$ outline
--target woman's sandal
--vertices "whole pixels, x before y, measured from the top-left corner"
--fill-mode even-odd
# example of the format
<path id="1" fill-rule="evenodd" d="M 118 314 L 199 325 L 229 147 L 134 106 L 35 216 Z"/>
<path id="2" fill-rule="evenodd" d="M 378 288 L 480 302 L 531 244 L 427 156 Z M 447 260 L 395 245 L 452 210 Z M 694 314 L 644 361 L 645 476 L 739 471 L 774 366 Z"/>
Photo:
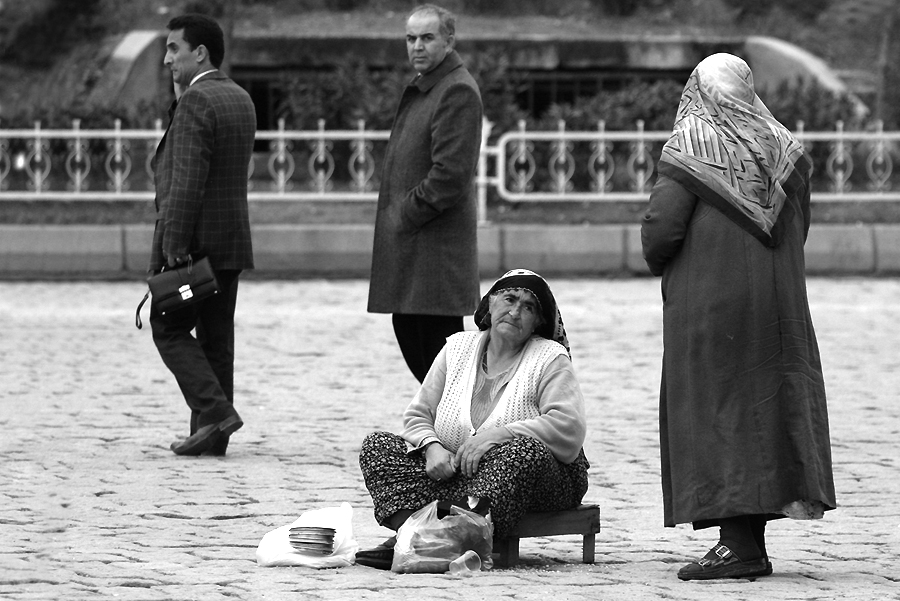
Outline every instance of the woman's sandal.
<path id="1" fill-rule="evenodd" d="M 707 580 L 725 578 L 744 578 L 770 575 L 772 571 L 771 563 L 764 556 L 753 560 L 743 561 L 727 547 L 717 543 L 704 557 L 697 561 L 684 566 L 677 575 L 680 580 Z"/>
<path id="2" fill-rule="evenodd" d="M 392 565 L 394 553 L 394 547 L 396 543 L 396 537 L 391 537 L 379 545 L 371 549 L 356 552 L 355 561 L 357 564 L 383 570 L 390 570 Z"/>

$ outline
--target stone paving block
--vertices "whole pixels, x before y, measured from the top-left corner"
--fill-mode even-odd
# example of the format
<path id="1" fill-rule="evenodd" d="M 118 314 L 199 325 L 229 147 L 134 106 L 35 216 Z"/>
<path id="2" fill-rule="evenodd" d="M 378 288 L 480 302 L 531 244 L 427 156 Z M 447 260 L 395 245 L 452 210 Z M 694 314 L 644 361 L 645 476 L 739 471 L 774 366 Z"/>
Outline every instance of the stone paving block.
<path id="1" fill-rule="evenodd" d="M 623 227 L 618 225 L 602 226 L 589 225 L 576 227 L 551 225 L 505 225 L 503 229 L 503 249 L 505 268 L 528 268 L 544 275 L 594 275 L 608 273 L 619 273 L 625 268 L 625 237 Z"/>
<path id="2" fill-rule="evenodd" d="M 810 229 L 805 247 L 806 267 L 807 274 L 866 274 L 873 273 L 875 269 L 875 241 L 872 225 L 820 225 L 814 224 Z"/>
<path id="3" fill-rule="evenodd" d="M 122 253 L 123 243 L 121 229 L 117 226 L 0 225 L 0 273 L 21 274 L 82 274 L 120 272 L 123 268 Z"/>

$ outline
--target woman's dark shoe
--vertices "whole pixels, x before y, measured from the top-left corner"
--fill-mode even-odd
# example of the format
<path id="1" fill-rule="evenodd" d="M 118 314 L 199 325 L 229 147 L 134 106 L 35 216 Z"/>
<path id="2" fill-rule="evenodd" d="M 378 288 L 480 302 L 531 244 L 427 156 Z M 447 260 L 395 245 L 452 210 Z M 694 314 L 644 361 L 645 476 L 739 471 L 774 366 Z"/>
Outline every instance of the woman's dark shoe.
<path id="1" fill-rule="evenodd" d="M 678 572 L 677 577 L 682 580 L 707 580 L 725 578 L 740 578 L 764 576 L 772 573 L 771 563 L 764 557 L 751 560 L 743 561 L 727 547 L 721 544 L 717 544 L 701 559 L 685 566 Z"/>
<path id="2" fill-rule="evenodd" d="M 379 545 L 371 549 L 356 552 L 355 561 L 357 564 L 383 570 L 390 570 L 392 565 L 394 552 L 394 547 L 396 543 L 396 537 L 391 537 Z"/>

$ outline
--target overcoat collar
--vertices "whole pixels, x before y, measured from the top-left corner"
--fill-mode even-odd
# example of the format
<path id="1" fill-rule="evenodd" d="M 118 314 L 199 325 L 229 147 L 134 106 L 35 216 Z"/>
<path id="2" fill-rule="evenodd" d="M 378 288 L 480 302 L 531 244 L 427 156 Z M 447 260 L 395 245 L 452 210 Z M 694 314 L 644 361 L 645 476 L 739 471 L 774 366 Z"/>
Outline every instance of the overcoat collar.
<path id="1" fill-rule="evenodd" d="M 455 50 L 451 50 L 445 57 L 443 61 L 433 70 L 423 75 L 418 75 L 410 84 L 415 86 L 423 93 L 428 91 L 449 73 L 463 65 L 463 61 Z"/>

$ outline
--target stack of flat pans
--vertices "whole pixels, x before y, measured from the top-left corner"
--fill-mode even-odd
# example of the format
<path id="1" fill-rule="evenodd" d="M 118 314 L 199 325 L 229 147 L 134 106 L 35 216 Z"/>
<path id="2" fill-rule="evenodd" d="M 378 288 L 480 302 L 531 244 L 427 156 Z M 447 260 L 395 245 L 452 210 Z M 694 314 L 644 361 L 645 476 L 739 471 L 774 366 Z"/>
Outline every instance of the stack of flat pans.
<path id="1" fill-rule="evenodd" d="M 289 541 L 292 547 L 298 552 L 309 555 L 331 555 L 334 549 L 334 542 L 335 530 L 331 528 L 298 526 L 290 528 L 289 535 Z"/>

